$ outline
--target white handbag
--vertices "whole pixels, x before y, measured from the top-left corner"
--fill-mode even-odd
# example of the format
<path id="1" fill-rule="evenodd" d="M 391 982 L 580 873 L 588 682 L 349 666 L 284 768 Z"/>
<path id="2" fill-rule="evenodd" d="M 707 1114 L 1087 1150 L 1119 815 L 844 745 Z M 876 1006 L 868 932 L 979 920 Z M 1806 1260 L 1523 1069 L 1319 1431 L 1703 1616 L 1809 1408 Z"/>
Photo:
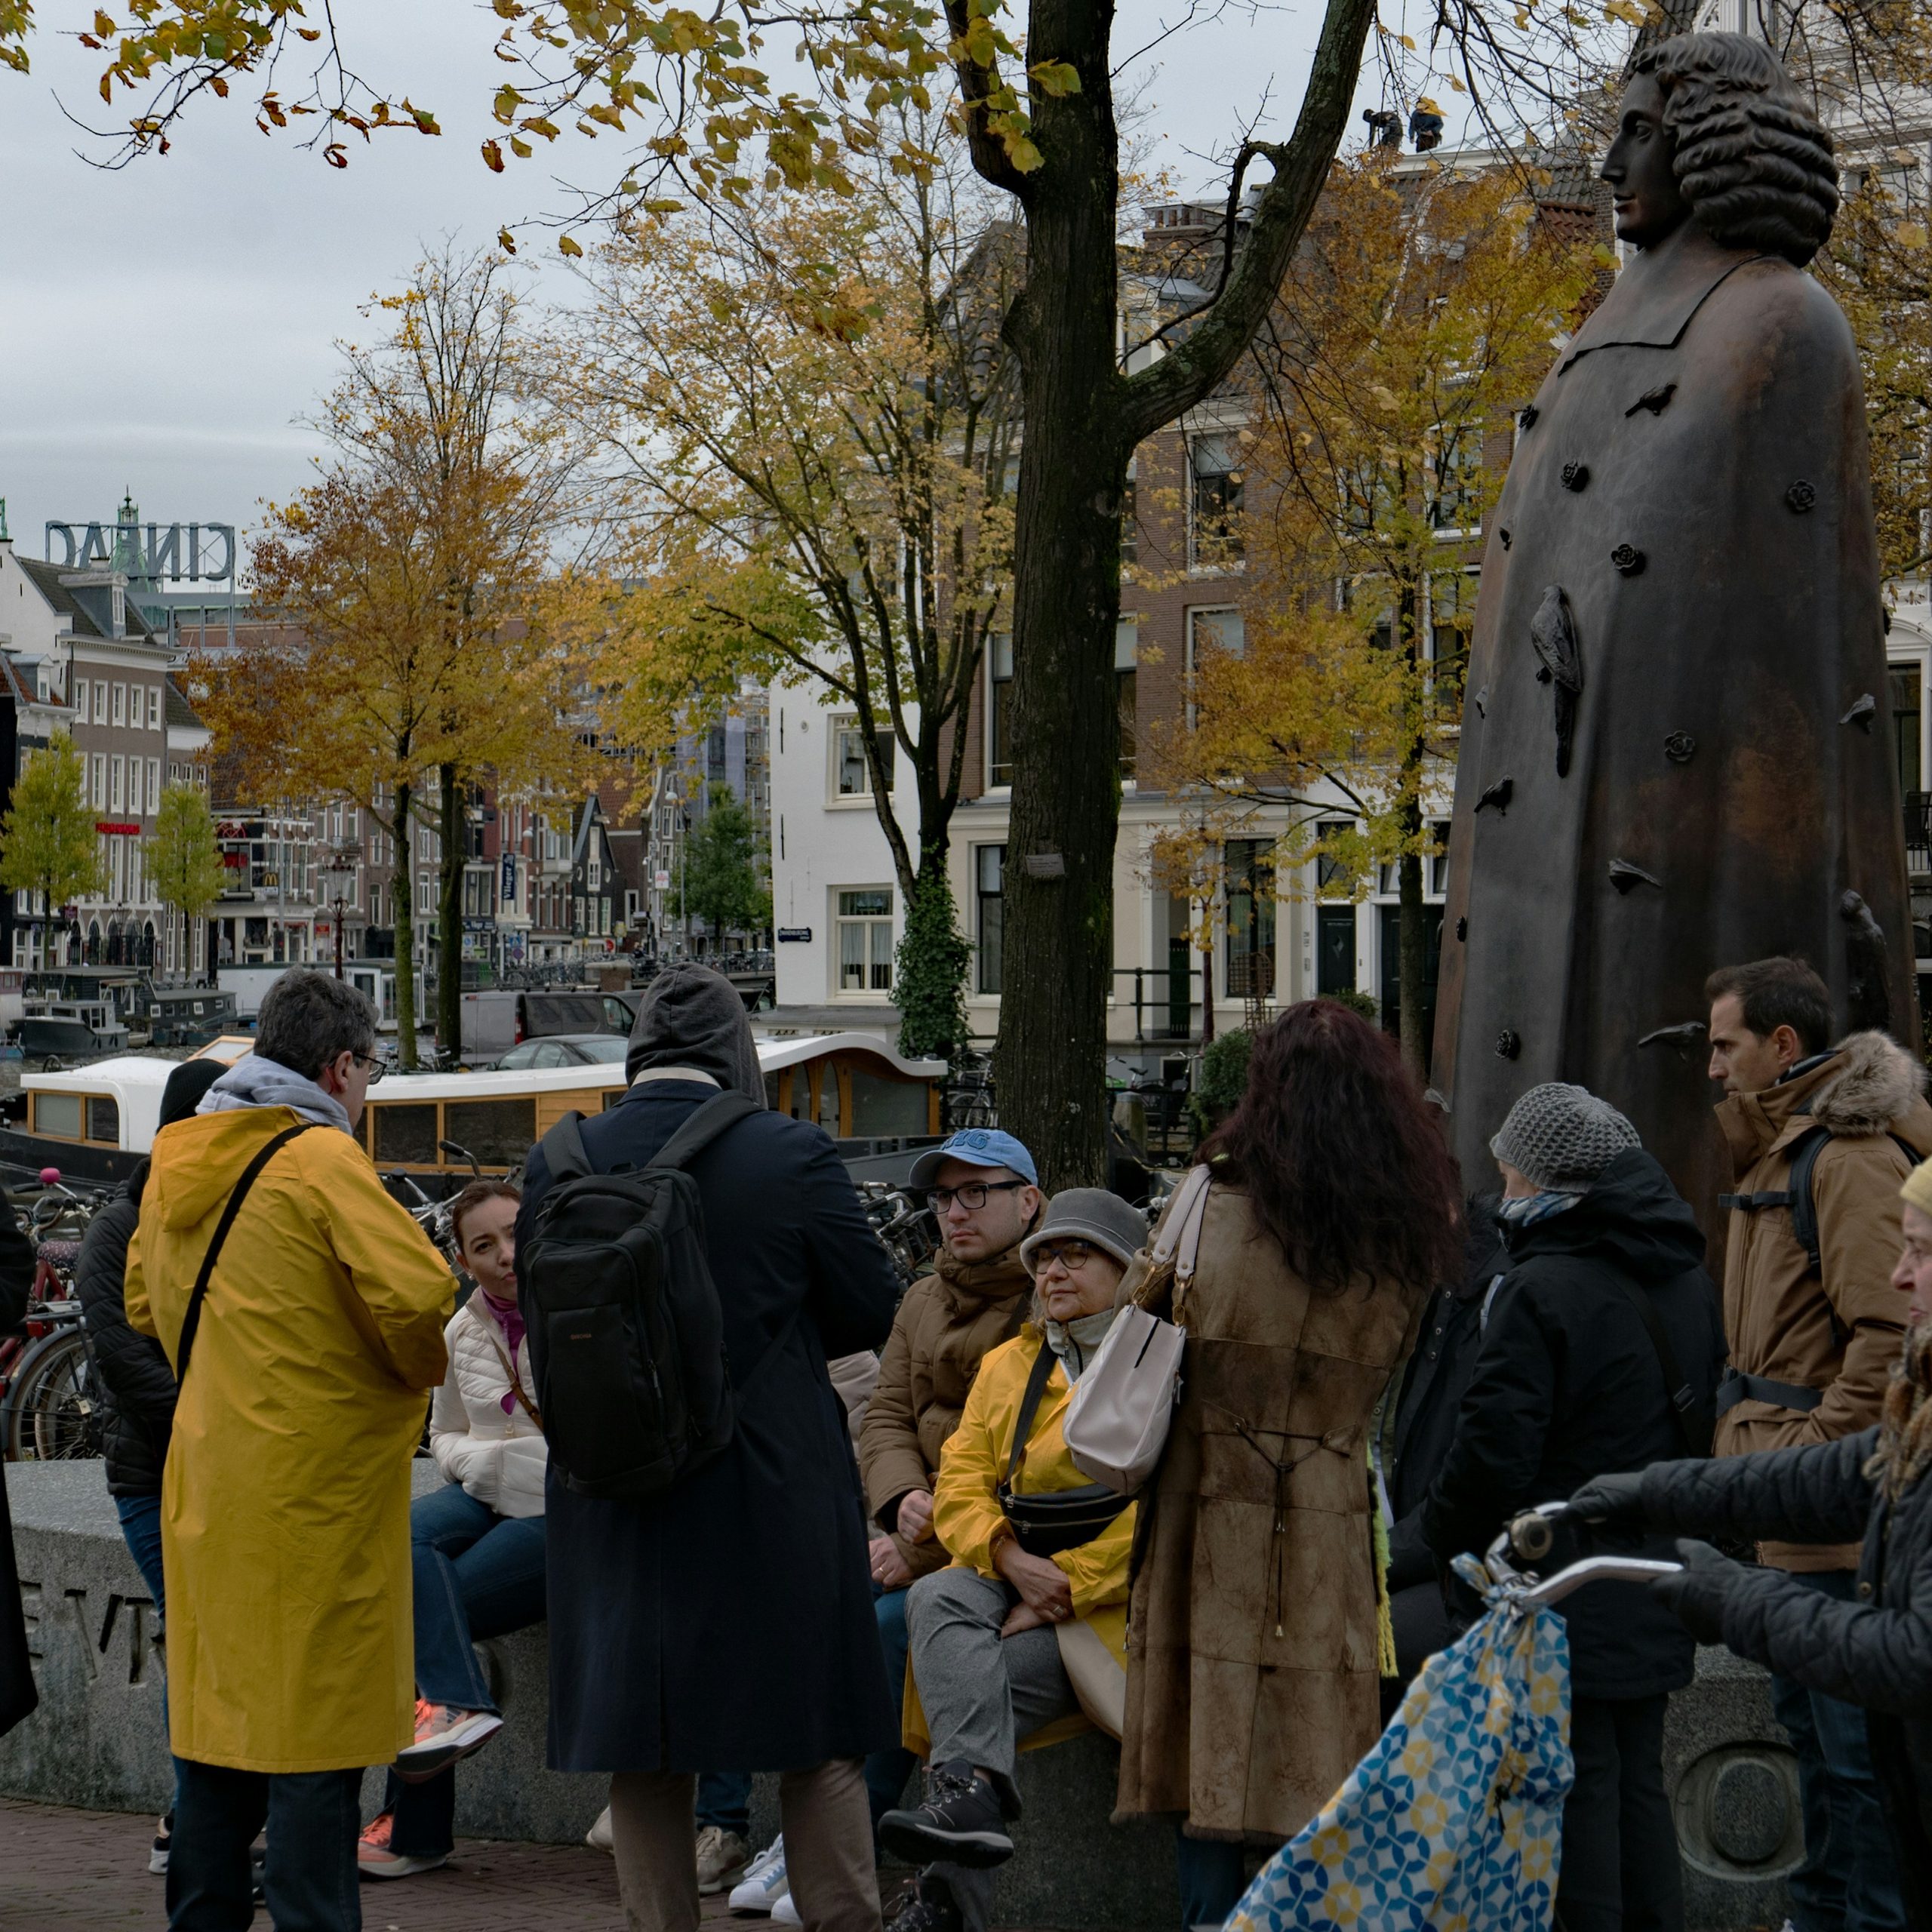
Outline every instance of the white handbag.
<path id="1" fill-rule="evenodd" d="M 1205 1165 L 1191 1170 L 1151 1247 L 1136 1260 L 1145 1271 L 1133 1299 L 1119 1309 L 1100 1349 L 1075 1383 L 1062 1426 L 1066 1449 L 1076 1467 L 1092 1480 L 1120 1494 L 1133 1494 L 1145 1484 L 1160 1463 L 1180 1388 L 1185 1331 L 1177 1321 L 1165 1320 L 1140 1303 L 1158 1298 L 1171 1280 L 1171 1305 L 1177 1318 L 1184 1318 L 1186 1293 L 1194 1274 L 1211 1177 Z"/>

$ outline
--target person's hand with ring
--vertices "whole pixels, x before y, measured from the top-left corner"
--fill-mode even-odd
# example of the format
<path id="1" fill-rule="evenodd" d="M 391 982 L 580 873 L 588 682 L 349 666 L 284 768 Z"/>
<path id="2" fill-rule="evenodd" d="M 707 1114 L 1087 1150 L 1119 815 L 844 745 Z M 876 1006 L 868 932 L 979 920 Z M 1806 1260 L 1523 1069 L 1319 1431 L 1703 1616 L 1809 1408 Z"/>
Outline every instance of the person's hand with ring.
<path id="1" fill-rule="evenodd" d="M 891 1538 L 881 1537 L 872 1539 L 869 1546 L 869 1568 L 873 1582 L 884 1589 L 903 1588 L 912 1581 L 911 1571 Z"/>

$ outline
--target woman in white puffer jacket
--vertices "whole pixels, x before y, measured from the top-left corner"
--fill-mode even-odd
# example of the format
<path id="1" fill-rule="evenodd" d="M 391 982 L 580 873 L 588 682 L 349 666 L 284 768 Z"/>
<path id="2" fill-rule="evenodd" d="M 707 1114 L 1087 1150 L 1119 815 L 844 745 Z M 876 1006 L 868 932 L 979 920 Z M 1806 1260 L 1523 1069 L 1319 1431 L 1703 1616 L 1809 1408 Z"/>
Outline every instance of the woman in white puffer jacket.
<path id="1" fill-rule="evenodd" d="M 393 1766 L 382 1812 L 361 1835 L 358 1867 L 369 1878 L 401 1878 L 444 1864 L 454 1847 L 454 1762 L 488 1740 L 502 1724 L 472 1643 L 540 1623 L 545 1617 L 544 1482 L 547 1452 L 535 1399 L 515 1280 L 514 1223 L 521 1196 L 508 1180 L 473 1181 L 452 1204 L 452 1229 L 460 1257 L 478 1287 L 446 1325 L 449 1369 L 432 1403 L 431 1449 L 448 1486 L 416 1500 L 411 1511 L 415 1667 L 418 1692 L 415 1741 Z"/>

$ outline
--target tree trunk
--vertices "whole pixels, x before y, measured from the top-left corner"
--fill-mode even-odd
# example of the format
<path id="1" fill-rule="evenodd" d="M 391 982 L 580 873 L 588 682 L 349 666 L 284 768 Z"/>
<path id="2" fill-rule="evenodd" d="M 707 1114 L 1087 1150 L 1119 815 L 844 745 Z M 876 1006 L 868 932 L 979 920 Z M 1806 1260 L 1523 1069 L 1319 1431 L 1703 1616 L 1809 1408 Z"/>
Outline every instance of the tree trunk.
<path id="1" fill-rule="evenodd" d="M 398 1064 L 403 1071 L 414 1071 L 417 1066 L 416 985 L 413 956 L 414 930 L 412 875 L 414 863 L 411 785 L 405 780 L 395 787 L 395 808 L 392 836 L 395 857 L 392 869 L 392 891 L 395 925 Z"/>
<path id="2" fill-rule="evenodd" d="M 462 977 L 461 893 L 466 857 L 466 821 L 457 768 L 447 763 L 438 768 L 441 789 L 439 818 L 441 851 L 439 881 L 438 1031 L 439 1046 L 445 1056 L 460 1054 Z"/>
<path id="3" fill-rule="evenodd" d="M 1128 451 L 1118 414 L 1115 361 L 1117 149 L 1107 57 L 1112 8 L 1102 0 L 1034 0 L 1027 51 L 1031 62 L 1069 61 L 1080 73 L 1079 92 L 1035 101 L 1039 145 L 1053 159 L 1027 181 L 1028 280 L 1006 323 L 1022 365 L 1022 445 L 1014 565 L 1014 744 L 998 1066 L 1001 1124 L 1029 1146 L 1050 1189 L 1105 1183 L 1105 1026 L 1112 979 L 1113 872 L 1118 810 L 1119 721 L 1114 677 L 1114 637 L 1119 603 L 1120 516 Z"/>

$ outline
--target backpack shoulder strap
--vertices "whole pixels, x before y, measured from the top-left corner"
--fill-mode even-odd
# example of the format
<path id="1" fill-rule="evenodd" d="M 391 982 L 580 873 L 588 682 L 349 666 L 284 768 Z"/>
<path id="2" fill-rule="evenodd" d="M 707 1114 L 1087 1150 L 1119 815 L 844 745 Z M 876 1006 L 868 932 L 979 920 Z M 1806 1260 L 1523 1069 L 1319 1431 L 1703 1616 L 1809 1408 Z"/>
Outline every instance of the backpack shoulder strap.
<path id="1" fill-rule="evenodd" d="M 571 1111 L 565 1113 L 539 1142 L 554 1186 L 587 1176 L 595 1171 L 582 1137 L 581 1124 L 584 1117 L 580 1112 Z"/>
<path id="2" fill-rule="evenodd" d="M 724 1091 L 709 1097 L 691 1113 L 648 1164 L 653 1169 L 679 1169 L 741 1119 L 762 1110 L 746 1096 L 737 1091 Z"/>
<path id="3" fill-rule="evenodd" d="M 1709 1458 L 1713 1446 L 1715 1416 L 1699 1407 L 1694 1391 L 1681 1370 L 1651 1292 L 1641 1284 L 1631 1281 L 1620 1269 L 1606 1266 L 1605 1273 L 1616 1281 L 1640 1317 L 1663 1372 L 1667 1394 L 1688 1454 L 1698 1458 Z"/>
<path id="4" fill-rule="evenodd" d="M 1808 1129 L 1792 1147 L 1788 1187 L 1793 1234 L 1813 1269 L 1820 1269 L 1822 1260 L 1821 1240 L 1814 1192 L 1814 1174 L 1820 1155 L 1831 1137 L 1829 1128 L 1820 1124 Z"/>
<path id="5" fill-rule="evenodd" d="M 204 1257 L 190 1296 L 179 1340 L 175 1372 L 177 1386 L 185 1383 L 203 1307 L 215 1265 L 243 1202 L 257 1178 L 277 1152 L 292 1140 L 318 1124 L 314 1121 L 303 1121 L 275 1135 L 258 1150 L 242 1174 L 229 1196 Z"/>

